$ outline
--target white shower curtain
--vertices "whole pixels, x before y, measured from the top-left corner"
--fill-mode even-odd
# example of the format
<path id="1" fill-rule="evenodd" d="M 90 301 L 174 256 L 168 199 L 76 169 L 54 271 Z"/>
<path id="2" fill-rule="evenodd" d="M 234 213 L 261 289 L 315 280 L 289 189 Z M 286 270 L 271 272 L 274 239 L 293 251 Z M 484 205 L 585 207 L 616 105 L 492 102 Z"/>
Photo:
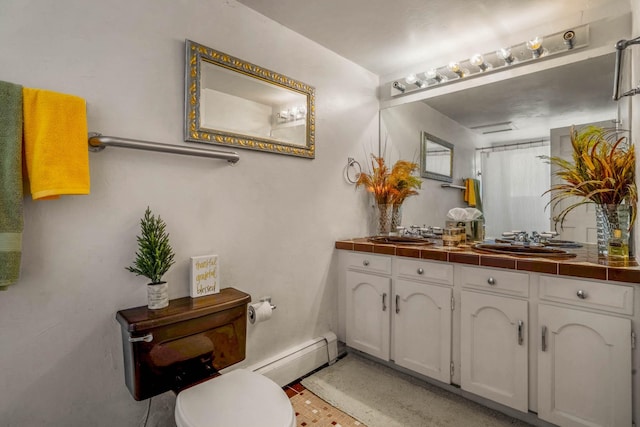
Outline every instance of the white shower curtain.
<path id="1" fill-rule="evenodd" d="M 545 208 L 549 200 L 549 194 L 542 194 L 550 188 L 550 168 L 548 163 L 537 156 L 549 155 L 549 145 L 544 145 L 499 151 L 487 151 L 481 153 L 482 192 L 485 223 L 485 234 L 487 238 L 500 237 L 503 231 L 521 230 L 529 232 L 536 231 L 540 232 L 549 230 L 549 208 Z"/>

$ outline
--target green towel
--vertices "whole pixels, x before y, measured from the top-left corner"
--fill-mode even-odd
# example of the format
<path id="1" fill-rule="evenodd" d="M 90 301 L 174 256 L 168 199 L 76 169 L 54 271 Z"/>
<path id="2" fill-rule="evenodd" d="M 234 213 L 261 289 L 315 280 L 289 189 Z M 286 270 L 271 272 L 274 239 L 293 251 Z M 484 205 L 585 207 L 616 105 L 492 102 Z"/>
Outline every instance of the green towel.
<path id="1" fill-rule="evenodd" d="M 22 104 L 22 86 L 6 82 L 0 81 L 0 290 L 4 290 L 10 285 L 18 281 L 20 269 L 23 222 L 23 193 L 22 170 L 22 127 L 23 123 Z"/>
<path id="2" fill-rule="evenodd" d="M 476 197 L 476 203 L 475 208 L 482 212 L 483 212 L 483 208 L 481 198 L 480 181 L 477 179 L 473 179 L 473 184 Z"/>

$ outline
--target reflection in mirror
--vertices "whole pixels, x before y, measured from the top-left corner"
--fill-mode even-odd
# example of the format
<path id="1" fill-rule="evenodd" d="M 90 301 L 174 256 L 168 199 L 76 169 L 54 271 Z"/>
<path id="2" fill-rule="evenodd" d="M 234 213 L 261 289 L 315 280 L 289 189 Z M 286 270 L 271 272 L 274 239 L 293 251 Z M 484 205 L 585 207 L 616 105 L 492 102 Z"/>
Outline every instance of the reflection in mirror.
<path id="1" fill-rule="evenodd" d="M 451 183 L 453 175 L 453 144 L 449 143 L 426 132 L 422 132 L 421 151 L 421 176 L 425 178 L 437 180 Z"/>
<path id="2" fill-rule="evenodd" d="M 310 158 L 315 157 L 315 88 L 282 75 L 187 40 L 186 45 L 187 64 L 186 77 L 185 140 L 192 142 L 205 142 Z"/>
<path id="3" fill-rule="evenodd" d="M 424 130 L 426 122 L 431 130 L 439 123 L 443 124 L 436 133 L 456 143 L 456 153 L 454 182 L 464 177 L 475 177 L 481 180 L 482 197 L 487 237 L 500 236 L 502 232 L 514 230 L 545 231 L 554 229 L 553 213 L 546 205 L 546 200 L 542 193 L 550 186 L 550 167 L 537 157 L 542 149 L 548 151 L 556 142 L 550 142 L 552 129 L 563 129 L 569 126 L 595 122 L 609 123 L 608 127 L 615 126 L 614 118 L 623 129 L 630 124 L 630 103 L 628 98 L 615 103 L 611 98 L 615 56 L 612 52 L 523 75 L 443 94 L 433 94 L 428 98 L 387 108 L 381 111 L 381 123 L 385 125 L 382 140 L 388 131 L 391 141 L 417 141 L 406 129 L 416 132 L 417 122 Z M 593 240 L 588 234 L 595 217 L 592 211 L 580 217 L 566 218 L 576 225 L 566 222 L 561 239 L 588 242 Z M 430 108 L 445 116 L 467 131 L 467 135 L 450 135 L 442 118 L 432 119 L 414 112 Z M 422 223 L 422 218 L 434 218 L 432 210 L 439 209 L 442 203 L 430 203 L 421 205 L 421 212 L 415 212 L 415 222 Z M 475 161 L 459 162 L 466 155 L 461 144 L 469 142 L 475 144 Z M 451 190 L 434 189 L 440 199 L 455 194 L 456 200 L 448 204 L 447 208 L 460 206 L 461 198 Z M 511 130 L 489 133 L 488 124 L 511 123 Z M 517 179 L 506 178 L 507 169 L 512 169 Z M 467 168 L 466 164 L 473 164 L 473 171 Z M 436 218 L 431 224 L 439 225 Z"/>

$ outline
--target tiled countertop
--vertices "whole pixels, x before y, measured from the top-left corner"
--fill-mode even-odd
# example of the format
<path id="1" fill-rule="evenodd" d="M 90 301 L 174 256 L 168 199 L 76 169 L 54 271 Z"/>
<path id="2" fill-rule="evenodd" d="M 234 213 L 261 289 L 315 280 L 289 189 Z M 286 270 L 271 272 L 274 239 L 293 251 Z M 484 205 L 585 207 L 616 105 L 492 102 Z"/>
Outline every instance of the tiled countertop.
<path id="1" fill-rule="evenodd" d="M 468 245 L 452 248 L 443 247 L 437 244 L 423 246 L 414 244 L 410 245 L 372 243 L 366 237 L 335 241 L 336 249 L 416 258 L 480 266 L 501 268 L 531 272 L 605 280 L 640 284 L 640 268 L 636 260 L 625 263 L 598 258 L 596 245 L 587 245 L 578 249 L 568 249 L 567 251 L 575 253 L 576 257 L 562 260 L 539 258 L 530 258 L 508 255 L 482 253 L 474 250 Z"/>

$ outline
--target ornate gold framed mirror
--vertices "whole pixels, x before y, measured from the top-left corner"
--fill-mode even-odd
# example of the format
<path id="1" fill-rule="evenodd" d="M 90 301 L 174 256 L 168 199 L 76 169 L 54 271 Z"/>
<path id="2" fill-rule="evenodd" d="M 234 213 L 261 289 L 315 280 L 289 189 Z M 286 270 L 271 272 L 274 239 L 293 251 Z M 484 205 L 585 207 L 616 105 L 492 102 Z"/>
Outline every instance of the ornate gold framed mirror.
<path id="1" fill-rule="evenodd" d="M 308 158 L 315 158 L 315 88 L 283 75 L 186 39 L 185 114 L 185 141 L 223 145 Z"/>

